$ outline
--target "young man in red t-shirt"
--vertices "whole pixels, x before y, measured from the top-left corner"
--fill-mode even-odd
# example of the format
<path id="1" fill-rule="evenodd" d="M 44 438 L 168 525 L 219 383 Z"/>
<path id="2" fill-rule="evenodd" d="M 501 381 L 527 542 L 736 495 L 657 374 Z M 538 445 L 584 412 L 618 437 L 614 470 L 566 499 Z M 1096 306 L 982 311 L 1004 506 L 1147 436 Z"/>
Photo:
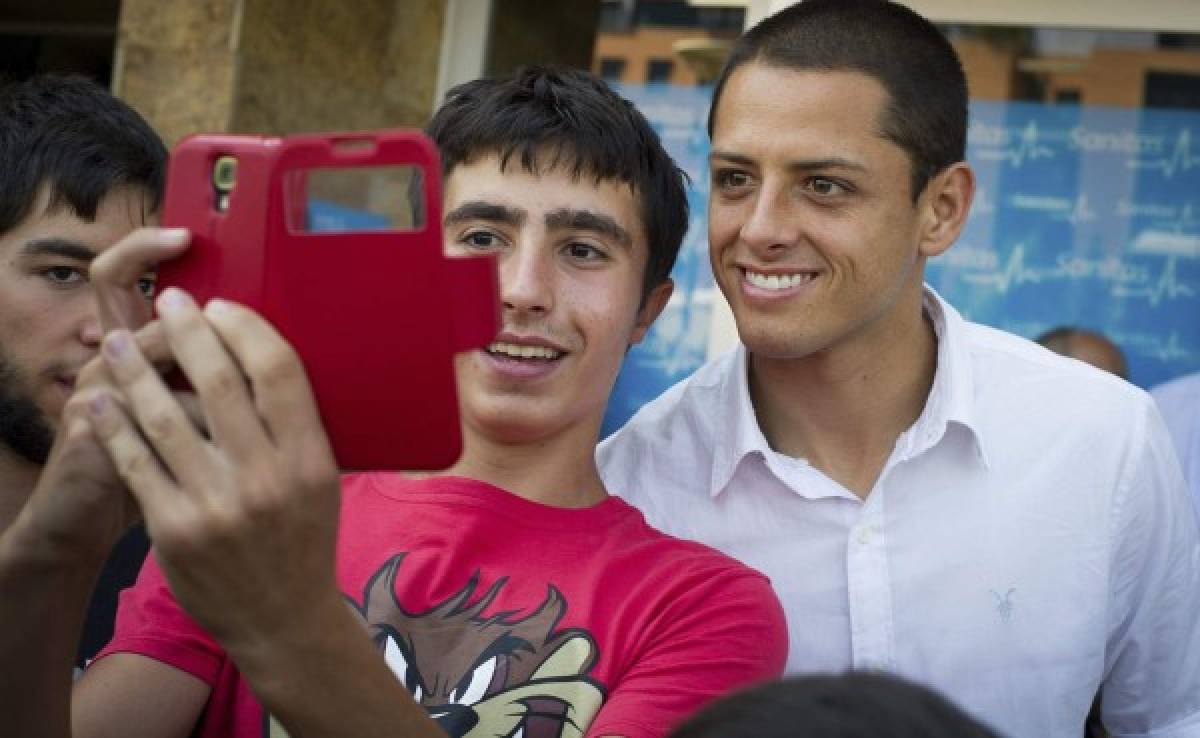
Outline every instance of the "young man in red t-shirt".
<path id="1" fill-rule="evenodd" d="M 640 340 L 671 294 L 669 273 L 688 221 L 681 176 L 641 114 L 586 73 L 529 70 L 506 80 L 473 82 L 454 89 L 428 128 L 444 155 L 444 234 L 449 251 L 496 254 L 501 269 L 503 332 L 489 348 L 460 357 L 457 367 L 464 438 L 463 458 L 444 474 L 423 478 L 383 472 L 348 476 L 340 484 L 301 366 L 275 332 L 251 311 L 215 300 L 202 311 L 177 289 L 158 297 L 160 321 L 139 333 L 112 331 L 68 415 L 52 466 L 63 488 L 98 470 L 84 461 L 99 438 L 142 508 L 157 554 L 122 600 L 115 638 L 75 687 L 72 718 L 80 734 L 124 733 L 135 724 L 139 735 L 321 735 L 658 736 L 713 696 L 781 672 L 787 646 L 782 614 L 765 577 L 702 546 L 669 538 L 647 527 L 639 513 L 605 491 L 592 458 L 603 412 L 625 350 Z M 109 531 L 89 531 L 80 509 L 47 483 L 17 531 L 0 541 L 0 599 L 22 598 L 43 615 L 10 625 L 50 639 L 71 618 L 52 605 L 69 601 Z M 145 359 L 164 352 L 181 364 L 197 390 L 208 432 L 198 432 Z M 64 736 L 65 686 L 46 676 L 39 705 L 13 705 L 18 718 L 41 711 L 51 716 L 29 728 Z M 119 283 L 154 250 L 151 233 L 100 263 L 101 280 Z M 36 645 L 7 642 L 5 660 L 46 675 L 47 663 Z M 111 508 L 122 499 L 113 486 L 92 482 L 83 498 Z"/>

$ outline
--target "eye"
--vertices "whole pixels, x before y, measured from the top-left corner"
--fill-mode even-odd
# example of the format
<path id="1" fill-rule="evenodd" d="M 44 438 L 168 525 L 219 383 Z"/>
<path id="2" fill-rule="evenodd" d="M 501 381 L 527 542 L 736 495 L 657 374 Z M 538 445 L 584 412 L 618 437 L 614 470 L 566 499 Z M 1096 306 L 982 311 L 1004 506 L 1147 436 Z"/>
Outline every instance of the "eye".
<path id="1" fill-rule="evenodd" d="M 808 181 L 808 186 L 809 190 L 818 195 L 827 197 L 840 195 L 848 193 L 848 188 L 841 183 L 834 180 L 822 177 L 814 177 Z"/>
<path id="2" fill-rule="evenodd" d="M 450 701 L 457 704 L 468 705 L 473 705 L 482 700 L 494 676 L 499 656 L 495 655 L 475 668 L 469 678 L 462 680 L 450 694 Z"/>
<path id="3" fill-rule="evenodd" d="M 148 274 L 137 281 L 137 290 L 148 300 L 154 297 L 157 281 L 157 276 L 153 274 Z"/>
<path id="4" fill-rule="evenodd" d="M 583 242 L 572 242 L 567 244 L 564 250 L 567 256 L 578 261 L 587 261 L 592 262 L 604 260 L 608 258 L 607 254 L 599 248 L 589 243 Z"/>
<path id="5" fill-rule="evenodd" d="M 393 637 L 389 635 L 384 637 L 384 653 L 385 661 L 404 686 L 412 693 L 414 701 L 420 702 L 424 693 L 421 685 L 419 676 L 416 671 L 409 663 L 403 651 Z"/>
<path id="6" fill-rule="evenodd" d="M 478 230 L 466 233 L 458 241 L 470 250 L 485 251 L 489 251 L 494 250 L 501 245 L 500 239 L 494 234 L 487 231 Z"/>
<path id="7" fill-rule="evenodd" d="M 71 286 L 84 282 L 86 278 L 84 271 L 76 267 L 60 266 L 53 266 L 44 269 L 40 272 L 41 276 L 54 285 L 62 287 Z"/>
<path id="8" fill-rule="evenodd" d="M 713 178 L 714 182 L 719 189 L 725 190 L 738 189 L 749 185 L 750 181 L 750 177 L 746 172 L 733 169 L 718 169 L 713 172 Z"/>

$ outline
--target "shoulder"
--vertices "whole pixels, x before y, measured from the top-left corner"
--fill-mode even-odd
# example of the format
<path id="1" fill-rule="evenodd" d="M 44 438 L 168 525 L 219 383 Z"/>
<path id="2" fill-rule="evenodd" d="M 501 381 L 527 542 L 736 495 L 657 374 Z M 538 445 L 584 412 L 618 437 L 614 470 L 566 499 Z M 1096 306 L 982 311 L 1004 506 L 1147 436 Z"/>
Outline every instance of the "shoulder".
<path id="1" fill-rule="evenodd" d="M 652 640 L 675 649 L 698 650 L 715 657 L 747 659 L 746 666 L 760 677 L 771 676 L 781 670 L 787 651 L 787 623 L 782 606 L 768 578 L 758 571 L 702 543 L 675 538 L 644 524 L 646 529 L 639 535 L 640 542 L 623 568 L 636 572 L 637 582 L 628 589 L 643 611 L 652 615 Z"/>
<path id="2" fill-rule="evenodd" d="M 711 361 L 643 407 L 623 426 L 598 445 L 596 454 L 597 462 L 604 481 L 615 494 L 633 500 L 644 509 L 641 498 L 658 494 L 658 488 L 666 482 L 673 490 L 681 486 L 690 487 L 693 476 L 708 468 L 705 459 L 711 455 L 711 449 L 723 436 L 719 414 L 732 414 L 732 409 L 720 410 L 728 397 L 727 384 L 736 365 L 736 350 Z"/>
<path id="3" fill-rule="evenodd" d="M 637 580 L 630 587 L 622 587 L 621 613 L 625 617 L 616 683 L 588 735 L 660 735 L 708 701 L 749 684 L 776 678 L 782 673 L 788 650 L 787 625 L 783 610 L 766 577 L 702 544 L 677 539 L 652 530 L 638 536 L 643 548 L 635 565 L 620 567 Z"/>
<path id="4" fill-rule="evenodd" d="M 1002 404 L 996 410 L 1020 418 L 1022 409 L 1042 416 L 1074 420 L 1076 428 L 1080 422 L 1098 423 L 1105 426 L 1128 425 L 1129 413 L 1144 413 L 1153 403 L 1145 391 L 1118 377 L 1079 361 L 1061 356 L 1027 339 L 987 326 L 966 322 L 965 331 L 977 398 L 987 406 L 992 402 Z"/>
<path id="5" fill-rule="evenodd" d="M 633 510 L 636 515 L 636 532 L 627 535 L 622 542 L 625 552 L 634 559 L 632 568 L 643 581 L 652 582 L 655 589 L 664 590 L 711 593 L 715 590 L 736 588 L 749 592 L 771 593 L 767 600 L 775 601 L 768 577 L 757 570 L 701 542 L 680 538 L 661 531 L 646 522 L 640 512 Z M 619 501 L 622 506 L 630 507 L 626 501 Z"/>

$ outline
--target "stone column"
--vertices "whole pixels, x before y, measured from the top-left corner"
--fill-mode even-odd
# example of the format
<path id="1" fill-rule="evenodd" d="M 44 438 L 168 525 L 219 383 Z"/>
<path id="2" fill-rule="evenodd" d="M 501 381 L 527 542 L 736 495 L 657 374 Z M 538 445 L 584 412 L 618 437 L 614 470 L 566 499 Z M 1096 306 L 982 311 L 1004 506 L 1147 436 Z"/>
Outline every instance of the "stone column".
<path id="1" fill-rule="evenodd" d="M 423 125 L 431 111 L 446 0 L 124 0 L 120 15 L 113 90 L 144 114 L 169 144 L 194 131 L 283 135 L 297 132 Z"/>

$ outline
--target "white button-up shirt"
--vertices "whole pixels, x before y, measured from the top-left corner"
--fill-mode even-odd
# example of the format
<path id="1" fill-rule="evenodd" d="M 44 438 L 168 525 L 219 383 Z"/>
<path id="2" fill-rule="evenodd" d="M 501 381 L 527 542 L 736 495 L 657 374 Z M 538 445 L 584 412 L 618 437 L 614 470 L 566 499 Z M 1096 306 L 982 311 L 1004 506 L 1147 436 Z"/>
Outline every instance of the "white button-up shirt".
<path id="1" fill-rule="evenodd" d="M 789 672 L 839 672 L 850 668 L 889 670 L 934 687 L 994 727 L 1016 738 L 1078 738 L 1097 687 L 1104 681 L 1104 715 L 1114 736 L 1200 737 L 1200 534 L 1169 437 L 1149 395 L 1122 380 L 1008 334 L 966 321 L 930 290 L 924 305 L 938 336 L 937 371 L 926 406 L 916 423 L 899 437 L 878 481 L 864 501 L 802 460 L 774 452 L 765 440 L 750 402 L 744 346 L 716 360 L 642 409 L 624 428 L 602 444 L 597 456 L 608 488 L 642 509 L 652 524 L 674 535 L 701 540 L 769 575 L 787 611 L 790 633 Z"/>

